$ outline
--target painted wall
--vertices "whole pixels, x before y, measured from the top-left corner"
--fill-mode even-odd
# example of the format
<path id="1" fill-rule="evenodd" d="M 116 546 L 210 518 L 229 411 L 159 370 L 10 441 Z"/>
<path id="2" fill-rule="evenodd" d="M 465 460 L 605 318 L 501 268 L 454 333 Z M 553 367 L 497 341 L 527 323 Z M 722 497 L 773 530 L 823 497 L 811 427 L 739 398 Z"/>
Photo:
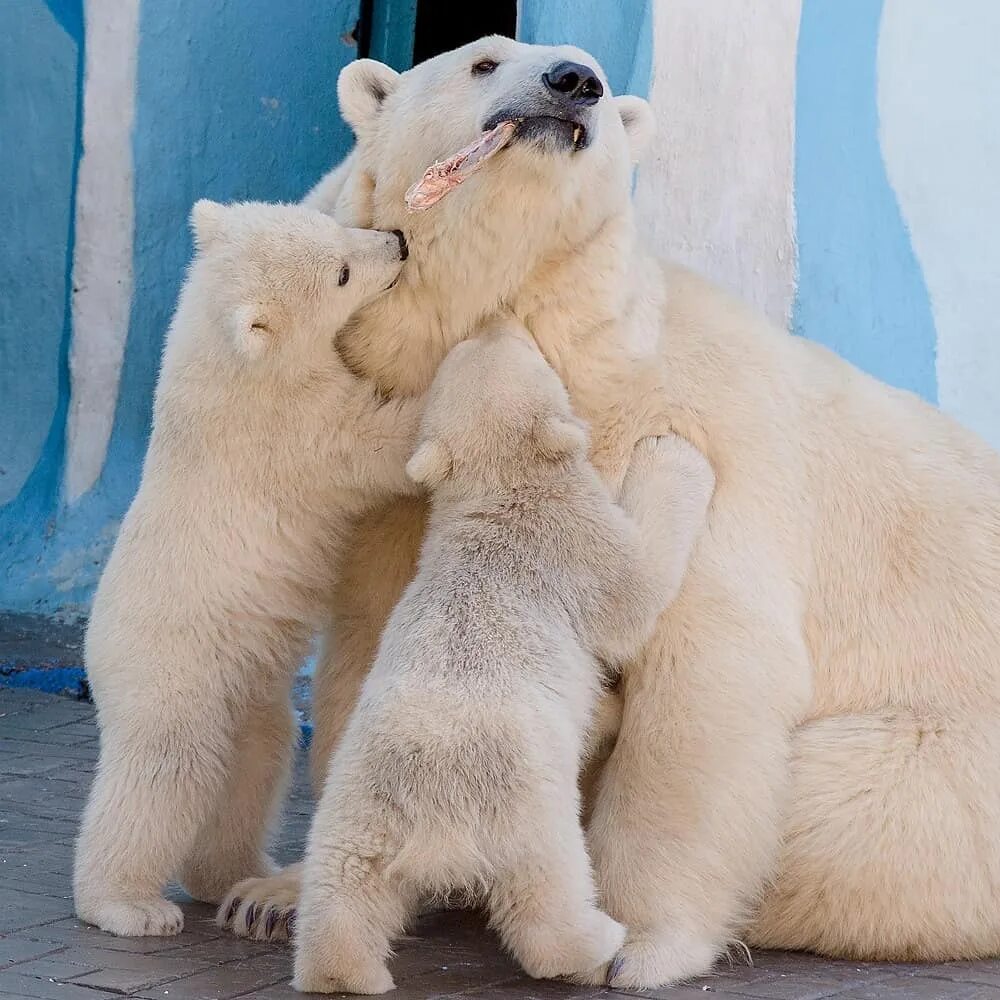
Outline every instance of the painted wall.
<path id="1" fill-rule="evenodd" d="M 139 477 L 160 346 L 190 249 L 184 221 L 196 197 L 290 199 L 302 194 L 346 148 L 349 138 L 335 107 L 335 75 L 353 55 L 357 0 L 5 0 L 0 11 L 0 391 L 0 610 L 81 612 Z M 636 203 L 649 242 L 741 294 L 793 332 L 819 340 L 879 377 L 924 395 L 1000 446 L 1000 343 L 993 304 L 1000 300 L 1000 185 L 1000 66 L 992 52 L 1000 30 L 1000 4 L 986 0 L 762 0 L 748 5 L 688 0 L 521 0 L 518 35 L 528 42 L 575 42 L 602 60 L 615 90 L 649 95 L 658 117 L 658 136 L 636 179 Z M 376 0 L 377 43 L 397 66 L 409 43 L 392 32 L 412 30 L 412 0 Z"/>
<path id="2" fill-rule="evenodd" d="M 186 218 L 196 198 L 295 200 L 345 151 L 351 138 L 337 111 L 335 89 L 338 71 L 357 54 L 351 34 L 359 14 L 355 0 L 61 0 L 3 0 L 0 11 L 0 286 L 0 610 L 77 613 L 85 607 L 119 522 L 136 488 L 149 429 L 151 400 L 162 342 L 190 250 Z"/>
<path id="3" fill-rule="evenodd" d="M 1000 299 L 1000 245 L 995 238 L 1000 214 L 1000 129 L 1000 63 L 994 55 L 1000 32 L 1000 5 L 991 0 L 773 0 L 739 4 L 705 3 L 700 0 L 649 0 L 654 22 L 650 94 L 660 126 L 653 150 L 639 172 L 635 198 L 652 244 L 749 299 L 778 323 L 824 344 L 888 383 L 919 392 L 1000 448 L 1000 330 L 995 308 Z"/>

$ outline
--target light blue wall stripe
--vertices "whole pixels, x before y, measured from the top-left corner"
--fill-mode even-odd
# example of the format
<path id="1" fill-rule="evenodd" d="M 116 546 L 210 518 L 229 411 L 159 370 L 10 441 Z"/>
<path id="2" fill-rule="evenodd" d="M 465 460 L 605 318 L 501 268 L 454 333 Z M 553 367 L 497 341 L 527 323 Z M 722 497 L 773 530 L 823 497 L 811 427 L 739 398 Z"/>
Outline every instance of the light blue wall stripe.
<path id="1" fill-rule="evenodd" d="M 822 343 L 877 377 L 936 401 L 935 351 L 936 337 L 927 289 L 884 169 L 878 135 L 876 56 L 882 0 L 804 0 L 800 26 L 797 74 L 795 192 L 799 257 L 799 278 L 793 316 L 794 331 Z"/>
<path id="2" fill-rule="evenodd" d="M 592 53 L 602 64 L 615 95 L 629 93 L 647 97 L 651 79 L 653 35 L 651 0 L 600 0 L 586 5 L 586 12 L 582 12 L 579 0 L 521 0 L 519 7 L 518 36 L 521 41 L 537 44 L 571 44 Z"/>

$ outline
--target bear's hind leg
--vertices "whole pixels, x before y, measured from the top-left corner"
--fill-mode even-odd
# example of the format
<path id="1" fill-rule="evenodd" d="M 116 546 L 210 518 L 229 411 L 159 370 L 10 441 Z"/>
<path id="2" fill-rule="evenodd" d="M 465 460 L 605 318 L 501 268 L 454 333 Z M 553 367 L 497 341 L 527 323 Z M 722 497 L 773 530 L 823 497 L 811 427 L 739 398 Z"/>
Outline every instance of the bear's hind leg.
<path id="1" fill-rule="evenodd" d="M 736 592 L 727 594 L 727 583 L 702 577 L 660 624 L 654 641 L 623 673 L 624 702 L 622 723 L 614 750 L 600 777 L 588 828 L 588 841 L 605 907 L 628 928 L 628 939 L 612 967 L 608 984 L 618 989 L 652 989 L 705 974 L 732 940 L 776 859 L 780 844 L 780 824 L 788 778 L 788 722 L 807 689 L 809 660 L 800 640 Z M 704 606 L 713 606 L 714 616 L 704 615 Z"/>
<path id="2" fill-rule="evenodd" d="M 179 695 L 172 691 L 168 703 L 145 691 L 142 708 L 118 706 L 102 716 L 101 749 L 96 777 L 84 812 L 74 865 L 74 898 L 78 917 L 107 931 L 121 936 L 174 935 L 183 928 L 181 909 L 161 897 L 163 887 L 177 871 L 221 793 L 232 756 L 231 720 L 222 706 L 213 705 L 201 690 Z"/>
<path id="3" fill-rule="evenodd" d="M 302 992 L 341 992 L 378 995 L 395 987 L 386 963 L 393 943 L 413 914 L 416 897 L 414 882 L 390 864 L 401 839 L 393 819 L 368 792 L 366 779 L 353 780 L 347 794 L 335 795 L 329 786 L 317 807 L 303 869 L 302 890 L 295 932 L 294 987 Z"/>
<path id="4" fill-rule="evenodd" d="M 310 767 L 314 792 L 318 799 L 324 787 L 328 766 L 357 701 L 361 688 L 375 658 L 381 634 L 392 611 L 415 574 L 426 518 L 426 505 L 414 499 L 404 499 L 369 515 L 359 522 L 356 533 L 356 547 L 345 556 L 334 595 L 335 616 L 331 633 L 326 635 L 313 682 L 314 735 L 310 751 Z"/>
<path id="5" fill-rule="evenodd" d="M 625 928 L 597 907 L 593 875 L 575 804 L 567 801 L 540 818 L 531 847 L 526 847 L 516 867 L 497 875 L 488 900 L 492 924 L 497 930 L 504 944 L 528 974 L 536 978 L 566 978 L 585 985 L 604 984 L 608 965 L 624 943 Z"/>
<path id="6" fill-rule="evenodd" d="M 180 881 L 193 898 L 218 904 L 239 881 L 272 875 L 274 867 L 266 852 L 268 836 L 280 808 L 294 756 L 296 723 L 290 700 L 289 684 L 282 682 L 276 697 L 254 704 L 238 722 L 234 752 L 225 787 L 209 819 L 202 827 L 180 873 Z"/>
<path id="7" fill-rule="evenodd" d="M 876 714 L 831 716 L 806 723 L 792 737 L 792 788 L 777 876 L 747 930 L 747 942 L 758 947 L 804 949 L 853 960 L 940 961 L 982 958 L 1000 953 L 1000 729 L 993 714 L 928 717 L 904 710 L 887 710 Z"/>

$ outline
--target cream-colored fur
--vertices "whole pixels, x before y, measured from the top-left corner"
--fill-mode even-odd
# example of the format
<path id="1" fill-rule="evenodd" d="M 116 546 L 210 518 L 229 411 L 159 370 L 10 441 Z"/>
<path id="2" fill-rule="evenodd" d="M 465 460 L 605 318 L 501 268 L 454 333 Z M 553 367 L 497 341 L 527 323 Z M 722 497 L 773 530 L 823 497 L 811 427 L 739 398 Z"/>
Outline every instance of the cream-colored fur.
<path id="1" fill-rule="evenodd" d="M 490 38 L 403 73 L 359 61 L 344 71 L 341 89 L 359 140 L 348 169 L 311 200 L 343 220 L 405 229 L 415 261 L 398 287 L 351 322 L 343 347 L 351 364 L 400 397 L 424 391 L 446 349 L 503 301 L 527 324 L 593 431 L 593 462 L 614 487 L 638 438 L 671 428 L 707 455 L 717 476 L 717 493 L 680 595 L 623 679 L 624 707 L 620 734 L 596 791 L 588 837 L 605 908 L 630 931 L 611 980 L 615 985 L 652 987 L 703 972 L 735 936 L 760 945 L 804 948 L 856 958 L 950 959 L 1000 953 L 1000 459 L 976 437 L 921 400 L 878 383 L 817 345 L 775 329 L 697 278 L 652 258 L 637 241 L 630 205 L 629 135 L 642 119 L 641 101 L 604 98 L 595 105 L 591 147 L 577 152 L 514 144 L 427 214 L 406 216 L 402 193 L 425 166 L 476 137 L 493 108 L 534 98 L 542 71 L 565 52 Z M 317 675 L 315 765 L 319 783 L 374 653 L 380 628 L 412 569 L 426 515 L 409 499 L 360 520 L 336 598 L 336 643 L 329 645 Z M 266 900 L 273 884 L 266 878 L 243 888 L 251 899 Z M 472 76 L 469 68 L 484 57 L 499 61 L 492 76 Z"/>
<path id="2" fill-rule="evenodd" d="M 601 687 L 601 663 L 619 665 L 642 648 L 663 608 L 676 596 L 694 540 L 701 531 L 715 479 L 702 454 L 676 437 L 641 441 L 617 507 L 587 459 L 587 437 L 557 376 L 517 324 L 502 323 L 483 336 L 456 346 L 444 361 L 429 394 L 418 447 L 407 469 L 432 495 L 430 520 L 417 574 L 390 617 L 371 671 L 332 762 L 310 835 L 296 936 L 295 986 L 308 992 L 382 993 L 394 986 L 385 960 L 421 897 L 465 890 L 483 897 L 504 943 L 531 975 L 600 983 L 625 938 L 625 929 L 597 908 L 592 872 L 579 819 L 578 772 Z M 664 502 L 649 503 L 651 483 Z"/>
<path id="3" fill-rule="evenodd" d="M 163 885 L 176 874 L 196 898 L 217 902 L 237 879 L 274 870 L 265 853 L 265 835 L 289 765 L 294 733 L 289 697 L 291 679 L 318 624 L 328 618 L 333 578 L 351 519 L 396 493 L 412 489 L 403 472 L 416 433 L 418 410 L 414 400 L 387 404 L 343 367 L 333 341 L 348 314 L 381 295 L 402 270 L 402 245 L 395 234 L 343 229 L 324 214 L 296 206 L 199 204 L 191 216 L 198 249 L 167 337 L 155 406 L 153 431 L 138 493 L 129 510 L 95 598 L 86 641 L 86 663 L 101 728 L 101 755 L 78 846 L 74 878 L 77 914 L 83 919 L 119 935 L 176 934 L 183 924 L 180 909 L 160 896 Z"/>

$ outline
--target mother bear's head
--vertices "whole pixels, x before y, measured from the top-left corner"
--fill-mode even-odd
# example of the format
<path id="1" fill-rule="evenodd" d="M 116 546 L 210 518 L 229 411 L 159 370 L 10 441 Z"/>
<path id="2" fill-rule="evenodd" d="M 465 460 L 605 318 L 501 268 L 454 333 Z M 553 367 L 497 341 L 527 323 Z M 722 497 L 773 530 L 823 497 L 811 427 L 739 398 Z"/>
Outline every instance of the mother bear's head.
<path id="1" fill-rule="evenodd" d="M 346 163 L 318 187 L 309 200 L 346 224 L 406 232 L 412 259 L 396 289 L 358 317 L 354 334 L 345 336 L 347 360 L 391 389 L 417 391 L 424 388 L 444 352 L 501 303 L 517 309 L 517 298 L 536 282 L 540 269 L 552 269 L 568 258 L 579 262 L 580 280 L 587 256 L 593 281 L 597 283 L 624 251 L 623 228 L 630 231 L 631 170 L 653 127 L 648 103 L 637 97 L 612 95 L 601 65 L 585 51 L 566 46 L 536 46 L 494 35 L 433 58 L 401 74 L 373 60 L 357 60 L 342 71 L 337 88 L 341 112 L 356 134 L 356 147 Z M 448 157 L 507 119 L 518 123 L 512 141 L 463 185 L 429 211 L 413 214 L 404 207 L 405 192 L 430 164 Z M 552 275 L 546 277 L 546 297 L 551 295 Z M 424 354 L 408 349 L 417 341 Z"/>

